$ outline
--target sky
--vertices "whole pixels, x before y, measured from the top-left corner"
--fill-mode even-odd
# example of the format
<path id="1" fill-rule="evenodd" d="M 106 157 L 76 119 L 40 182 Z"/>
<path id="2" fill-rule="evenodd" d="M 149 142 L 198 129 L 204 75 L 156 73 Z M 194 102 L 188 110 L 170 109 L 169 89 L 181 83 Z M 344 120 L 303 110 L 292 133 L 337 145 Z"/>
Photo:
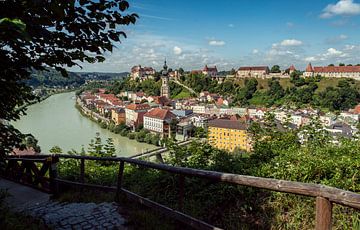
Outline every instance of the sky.
<path id="1" fill-rule="evenodd" d="M 120 43 L 115 44 L 116 48 L 113 53 L 104 55 L 108 59 L 103 63 L 89 64 L 83 63 L 81 71 L 114 72 L 130 71 L 133 65 L 152 66 L 157 70 L 161 70 L 165 57 L 169 67 L 176 69 L 181 67 L 186 70 L 194 70 L 201 69 L 206 65 L 211 66 L 216 65 L 219 70 L 228 70 L 242 66 L 263 65 L 271 66 L 276 64 L 286 68 L 293 64 L 298 69 L 303 69 L 310 62 L 315 66 L 341 63 L 352 64 L 360 63 L 360 0 L 225 0 L 221 1 L 203 0 L 129 0 L 130 7 L 126 13 L 136 13 L 140 16 L 135 25 L 123 27 L 128 37 Z"/>

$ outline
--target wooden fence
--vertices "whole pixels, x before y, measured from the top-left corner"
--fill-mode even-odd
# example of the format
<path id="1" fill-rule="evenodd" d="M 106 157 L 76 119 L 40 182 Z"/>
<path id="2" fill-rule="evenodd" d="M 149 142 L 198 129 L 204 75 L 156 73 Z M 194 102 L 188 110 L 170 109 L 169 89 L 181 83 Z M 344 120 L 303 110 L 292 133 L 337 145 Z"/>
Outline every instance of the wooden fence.
<path id="1" fill-rule="evenodd" d="M 186 177 L 195 177 L 207 179 L 213 181 L 259 188 L 274 191 L 312 197 L 316 197 L 316 229 L 319 230 L 331 229 L 332 223 L 332 204 L 334 203 L 358 209 L 360 209 L 360 194 L 355 193 L 323 185 L 297 182 L 233 174 L 202 170 L 178 167 L 121 157 L 94 157 L 88 156 L 58 155 L 48 156 L 40 155 L 42 156 L 12 157 L 7 158 L 8 170 L 6 176 L 12 175 L 25 174 L 29 172 L 23 169 L 34 168 L 27 162 L 49 162 L 47 167 L 50 169 L 49 177 L 51 192 L 56 194 L 58 186 L 63 184 L 80 187 L 86 187 L 100 189 L 108 191 L 114 191 L 117 198 L 122 192 L 129 198 L 149 207 L 157 210 L 185 224 L 197 229 L 220 229 L 181 212 L 182 210 L 184 198 L 184 184 Z M 168 172 L 179 175 L 179 187 L 178 210 L 175 210 L 140 196 L 123 188 L 122 183 L 125 163 Z M 85 171 L 85 160 L 94 161 L 110 161 L 119 163 L 117 186 L 104 186 L 85 183 L 84 179 Z M 79 169 L 80 181 L 69 181 L 56 178 L 56 164 L 59 159 L 75 159 L 80 160 L 80 167 Z M 44 169 L 39 173 L 35 173 L 39 181 L 44 176 Z M 14 162 L 19 166 L 13 168 Z M 39 186 L 38 182 L 35 186 Z M 15 170 L 12 173 L 11 169 Z"/>

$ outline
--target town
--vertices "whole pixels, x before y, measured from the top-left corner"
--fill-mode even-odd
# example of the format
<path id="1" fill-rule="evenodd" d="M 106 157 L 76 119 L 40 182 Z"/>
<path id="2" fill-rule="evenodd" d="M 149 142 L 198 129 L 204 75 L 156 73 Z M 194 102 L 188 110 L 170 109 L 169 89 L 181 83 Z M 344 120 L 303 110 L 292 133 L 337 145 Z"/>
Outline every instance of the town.
<path id="1" fill-rule="evenodd" d="M 335 143 L 339 138 L 352 138 L 357 135 L 360 110 L 360 105 L 347 111 L 333 112 L 324 112 L 319 109 L 309 108 L 294 109 L 282 106 L 269 108 L 252 106 L 244 107 L 230 106 L 234 97 L 201 91 L 197 96 L 184 99 L 171 99 L 169 83 L 171 81 L 181 84 L 179 80 L 181 76 L 186 75 L 183 70 L 171 71 L 165 62 L 163 68 L 159 73 L 161 80 L 161 86 L 160 95 L 148 95 L 141 91 L 136 92 L 130 91 L 122 91 L 117 95 L 110 93 L 103 87 L 92 91 L 87 90 L 82 92 L 77 101 L 83 112 L 99 121 L 117 126 L 124 125 L 130 130 L 125 134 L 131 137 L 133 131 L 145 130 L 161 139 L 172 138 L 180 141 L 187 140 L 195 135 L 196 129 L 204 131 L 201 137 L 206 138 L 209 143 L 215 147 L 232 152 L 236 150 L 251 152 L 253 142 L 248 130 L 252 122 L 264 123 L 270 114 L 279 127 L 286 125 L 294 130 L 310 124 L 315 118 L 333 138 Z M 273 66 L 272 71 L 266 66 L 240 67 L 233 75 L 219 76 L 216 66 L 210 67 L 206 65 L 202 70 L 193 70 L 190 74 L 199 74 L 211 78 L 219 83 L 226 81 L 231 81 L 235 78 L 289 78 L 296 70 L 293 65 L 283 71 L 277 66 Z M 345 78 L 360 79 L 360 66 L 340 66 L 314 67 L 309 63 L 301 78 L 313 78 L 318 75 L 327 78 Z M 130 81 L 140 82 L 155 78 L 156 72 L 152 67 L 143 67 L 139 65 L 131 68 Z"/>

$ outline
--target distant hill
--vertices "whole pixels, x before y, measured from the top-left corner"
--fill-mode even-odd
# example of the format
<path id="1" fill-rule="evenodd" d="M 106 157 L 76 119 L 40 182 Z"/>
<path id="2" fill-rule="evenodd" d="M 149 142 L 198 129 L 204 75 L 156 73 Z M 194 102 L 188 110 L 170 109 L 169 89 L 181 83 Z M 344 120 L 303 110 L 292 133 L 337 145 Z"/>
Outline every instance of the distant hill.
<path id="1" fill-rule="evenodd" d="M 78 75 L 82 77 L 87 80 L 110 80 L 121 79 L 129 75 L 129 73 L 127 72 L 113 73 L 95 72 L 74 72 Z"/>
<path id="2" fill-rule="evenodd" d="M 86 80 L 109 80 L 120 79 L 127 76 L 129 73 L 125 72 L 119 73 L 111 73 L 89 72 L 68 72 L 69 76 L 66 78 L 61 75 L 61 73 L 53 69 L 49 69 L 46 71 L 38 71 L 34 70 L 31 75 L 30 79 L 25 82 L 32 87 L 44 86 L 51 87 L 60 87 L 73 86 L 77 87 L 85 83 Z"/>

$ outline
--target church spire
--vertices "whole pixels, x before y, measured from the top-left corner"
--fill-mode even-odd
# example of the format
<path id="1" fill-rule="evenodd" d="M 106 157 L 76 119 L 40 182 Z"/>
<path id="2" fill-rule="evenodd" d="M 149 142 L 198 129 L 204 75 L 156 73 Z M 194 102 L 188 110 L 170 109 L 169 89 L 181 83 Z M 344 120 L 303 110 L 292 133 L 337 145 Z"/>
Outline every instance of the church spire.
<path id="1" fill-rule="evenodd" d="M 167 68 L 166 59 L 165 57 L 165 59 L 163 69 L 166 70 L 167 70 L 168 66 Z"/>

